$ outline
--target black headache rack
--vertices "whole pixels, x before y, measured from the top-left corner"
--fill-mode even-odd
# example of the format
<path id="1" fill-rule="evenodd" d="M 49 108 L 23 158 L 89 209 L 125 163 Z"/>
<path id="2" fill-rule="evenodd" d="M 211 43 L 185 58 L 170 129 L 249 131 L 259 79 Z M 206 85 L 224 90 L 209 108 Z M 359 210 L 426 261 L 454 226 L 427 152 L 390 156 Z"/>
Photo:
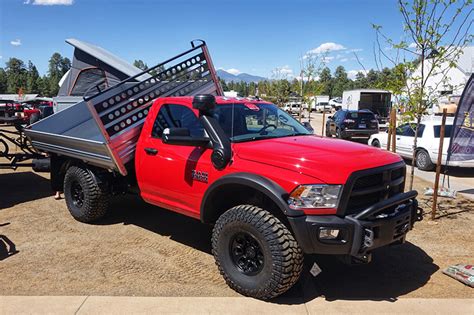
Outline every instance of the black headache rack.
<path id="1" fill-rule="evenodd" d="M 156 98 L 168 96 L 190 96 L 198 94 L 224 95 L 220 85 L 205 42 L 200 40 L 191 42 L 192 48 L 134 76 L 128 78 L 111 87 L 104 90 L 100 89 L 101 83 L 89 89 L 98 91 L 92 96 L 83 98 L 84 100 L 33 125 L 25 132 L 32 141 L 34 147 L 39 150 L 80 159 L 93 165 L 116 171 L 123 175 L 127 174 L 126 164 L 133 159 L 136 145 L 141 129 L 150 108 Z"/>

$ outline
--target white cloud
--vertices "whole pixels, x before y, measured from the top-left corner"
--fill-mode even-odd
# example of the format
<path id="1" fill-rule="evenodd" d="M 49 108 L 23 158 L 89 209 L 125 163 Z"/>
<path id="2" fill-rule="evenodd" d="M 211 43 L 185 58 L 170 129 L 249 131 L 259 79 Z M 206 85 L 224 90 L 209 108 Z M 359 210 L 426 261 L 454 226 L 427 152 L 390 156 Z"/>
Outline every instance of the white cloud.
<path id="1" fill-rule="evenodd" d="M 417 44 L 413 42 L 409 44 L 408 47 L 411 48 L 417 48 Z"/>
<path id="2" fill-rule="evenodd" d="M 328 43 L 324 43 L 317 47 L 307 52 L 309 53 L 306 54 L 318 54 L 335 51 L 338 51 L 346 49 L 344 46 L 336 43 L 330 42 L 326 42 Z"/>
<path id="3" fill-rule="evenodd" d="M 341 57 L 340 62 L 346 62 L 350 59 L 346 58 L 342 58 Z"/>
<path id="4" fill-rule="evenodd" d="M 14 46 L 20 46 L 22 44 L 20 39 L 16 39 L 11 41 L 10 40 L 10 44 Z"/>
<path id="5" fill-rule="evenodd" d="M 0 59 L 3 59 L 3 56 L 0 55 Z"/>
<path id="6" fill-rule="evenodd" d="M 60 5 L 72 5 L 74 2 L 74 0 L 26 0 L 25 2 L 24 0 L 24 4 L 41 5 L 47 6 Z"/>
<path id="7" fill-rule="evenodd" d="M 355 78 L 357 74 L 357 73 L 361 72 L 365 74 L 369 73 L 368 72 L 367 70 L 351 70 L 347 72 L 348 76 L 348 78 L 352 79 L 356 79 Z"/>

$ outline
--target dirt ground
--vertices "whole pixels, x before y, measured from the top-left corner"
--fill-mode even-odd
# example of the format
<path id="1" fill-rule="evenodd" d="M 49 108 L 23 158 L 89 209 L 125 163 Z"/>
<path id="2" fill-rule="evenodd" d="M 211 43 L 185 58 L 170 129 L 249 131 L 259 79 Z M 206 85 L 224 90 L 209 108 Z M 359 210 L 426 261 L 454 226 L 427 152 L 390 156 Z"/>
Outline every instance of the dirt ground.
<path id="1" fill-rule="evenodd" d="M 70 216 L 63 200 L 55 201 L 49 188 L 48 175 L 31 172 L 27 169 L 13 170 L 0 170 L 0 280 L 0 295 L 116 295 L 139 296 L 236 296 L 235 292 L 228 288 L 219 274 L 210 251 L 210 241 L 211 228 L 187 217 L 147 205 L 136 197 L 125 197 L 115 201 L 112 206 L 113 212 L 107 219 L 97 224 L 84 224 L 77 222 Z M 371 264 L 360 266 L 346 266 L 331 257 L 308 257 L 307 266 L 299 283 L 278 301 L 288 301 L 308 300 L 321 296 L 327 299 L 360 299 L 393 300 L 399 297 L 433 297 L 474 298 L 474 290 L 442 274 L 441 270 L 451 264 L 473 262 L 474 245 L 472 241 L 474 217 L 474 202 L 463 199 L 442 200 L 440 217 L 435 223 L 427 219 L 416 225 L 405 244 L 377 250 Z M 307 271 L 315 258 L 324 272 L 314 279 Z M 430 184 L 416 180 L 416 188 L 420 190 Z M 18 253 L 8 256 L 6 253 L 13 243 Z M 422 205 L 427 208 L 428 198 L 422 197 Z"/>

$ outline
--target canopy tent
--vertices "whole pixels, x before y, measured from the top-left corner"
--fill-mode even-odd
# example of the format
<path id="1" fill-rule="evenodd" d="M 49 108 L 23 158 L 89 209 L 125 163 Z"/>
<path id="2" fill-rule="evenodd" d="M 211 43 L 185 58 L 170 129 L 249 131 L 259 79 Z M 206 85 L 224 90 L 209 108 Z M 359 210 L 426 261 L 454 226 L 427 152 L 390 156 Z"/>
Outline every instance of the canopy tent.
<path id="1" fill-rule="evenodd" d="M 97 91 L 96 87 L 102 90 L 116 84 L 121 81 L 138 74 L 143 71 L 116 56 L 101 47 L 75 39 L 67 39 L 66 42 L 74 47 L 74 51 L 71 69 L 64 75 L 60 82 L 60 88 L 58 96 L 87 96 L 95 94 Z M 145 77 L 137 79 L 147 79 Z"/>

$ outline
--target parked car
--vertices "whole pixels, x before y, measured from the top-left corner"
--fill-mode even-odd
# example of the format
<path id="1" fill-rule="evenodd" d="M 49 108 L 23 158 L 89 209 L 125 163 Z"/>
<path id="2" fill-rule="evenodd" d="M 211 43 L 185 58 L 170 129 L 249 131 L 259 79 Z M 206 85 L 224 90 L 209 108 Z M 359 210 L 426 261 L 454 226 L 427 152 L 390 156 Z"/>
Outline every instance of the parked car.
<path id="1" fill-rule="evenodd" d="M 321 102 L 317 104 L 316 103 L 315 109 L 317 112 L 321 112 L 322 113 L 324 111 L 329 112 L 333 111 L 332 110 L 331 104 L 330 106 L 328 102 Z"/>
<path id="2" fill-rule="evenodd" d="M 436 116 L 423 119 L 418 130 L 418 136 L 416 152 L 416 166 L 421 170 L 434 170 L 437 162 L 439 147 L 439 143 L 441 124 L 441 117 Z M 396 152 L 403 157 L 410 159 L 413 157 L 413 144 L 414 140 L 416 123 L 411 122 L 400 125 L 396 130 Z M 454 117 L 447 117 L 441 165 L 446 165 L 447 154 L 450 142 L 451 133 L 453 128 Z M 382 148 L 386 148 L 387 144 L 388 133 L 384 132 L 375 134 L 371 136 L 368 143 L 373 146 Z M 448 166 L 467 167 L 474 167 L 474 160 L 466 161 L 450 161 Z"/>
<path id="3" fill-rule="evenodd" d="M 299 115 L 300 111 L 303 109 L 304 109 L 301 103 L 288 103 L 284 105 L 283 110 L 293 115 Z"/>
<path id="4" fill-rule="evenodd" d="M 337 97 L 329 100 L 329 104 L 334 110 L 338 110 L 341 109 L 342 103 L 342 99 L 341 97 Z"/>
<path id="5" fill-rule="evenodd" d="M 329 116 L 326 125 L 326 136 L 331 137 L 334 135 L 339 138 L 343 139 L 362 138 L 368 138 L 373 134 L 378 133 L 378 122 L 375 116 L 372 112 L 365 110 L 339 110 L 333 116 Z"/>

